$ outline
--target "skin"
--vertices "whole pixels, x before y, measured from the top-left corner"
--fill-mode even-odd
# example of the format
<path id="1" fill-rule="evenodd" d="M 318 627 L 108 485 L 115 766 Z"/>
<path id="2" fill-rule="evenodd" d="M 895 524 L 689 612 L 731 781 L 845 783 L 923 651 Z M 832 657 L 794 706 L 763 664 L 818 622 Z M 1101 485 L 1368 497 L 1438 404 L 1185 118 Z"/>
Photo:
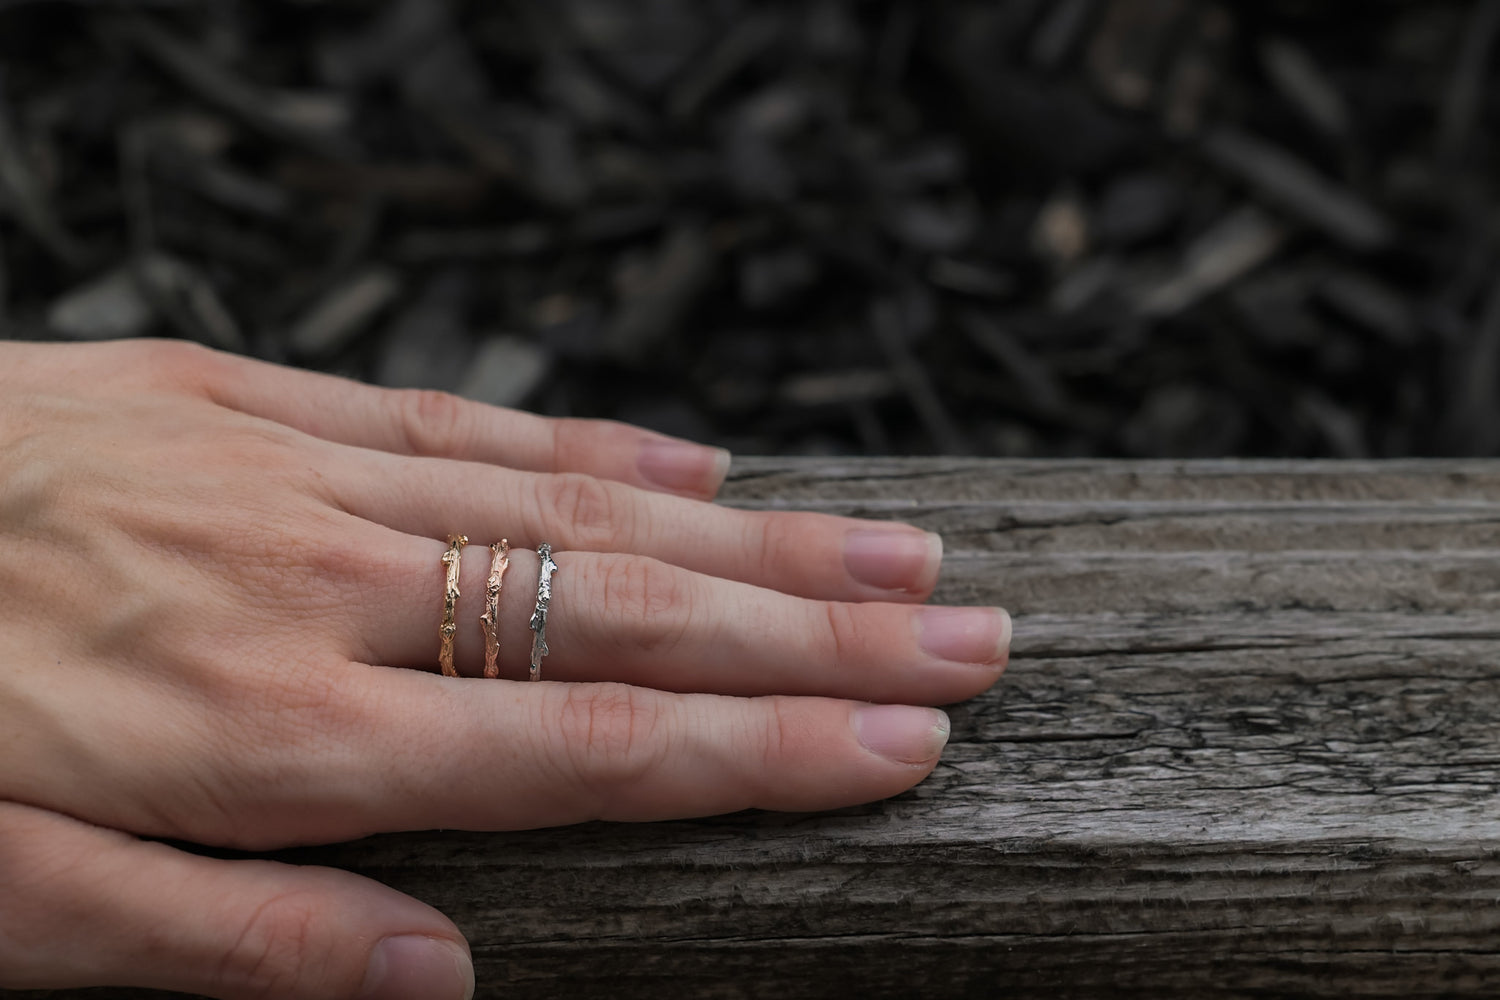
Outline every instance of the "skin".
<path id="1" fill-rule="evenodd" d="M 917 529 L 799 513 L 746 513 L 709 504 L 725 473 L 725 457 L 617 424 L 542 419 L 427 392 L 381 390 L 171 343 L 146 341 L 84 346 L 0 344 L 0 989 L 130 985 L 226 997 L 462 996 L 473 988 L 465 938 L 440 912 L 375 882 L 342 871 L 195 857 L 141 836 L 258 851 L 416 829 L 516 830 L 596 820 L 653 821 L 750 809 L 820 810 L 880 799 L 914 786 L 935 767 L 946 733 L 942 715 L 918 708 L 964 700 L 992 685 L 1004 669 L 1010 622 L 1000 611 L 973 611 L 939 657 L 926 650 L 939 625 L 920 608 L 936 582 L 939 553 Z M 456 679 L 435 672 L 445 536 L 459 530 L 472 539 L 462 564 Z M 491 542 L 505 536 L 514 547 L 500 606 L 501 680 L 482 680 L 481 607 Z M 558 563 L 542 683 L 525 683 L 539 542 L 552 542 Z M 852 576 L 845 553 L 852 536 L 884 552 L 876 586 Z"/>

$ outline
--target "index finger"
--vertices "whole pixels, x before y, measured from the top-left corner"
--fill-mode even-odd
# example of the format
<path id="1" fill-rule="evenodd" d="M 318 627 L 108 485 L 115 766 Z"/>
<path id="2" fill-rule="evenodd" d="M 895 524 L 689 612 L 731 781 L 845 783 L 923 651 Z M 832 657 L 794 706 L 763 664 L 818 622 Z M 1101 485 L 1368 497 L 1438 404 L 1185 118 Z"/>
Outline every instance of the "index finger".
<path id="1" fill-rule="evenodd" d="M 335 376 L 299 370 L 207 350 L 187 348 L 184 366 L 203 390 L 219 405 L 288 426 L 329 441 L 401 455 L 458 459 L 536 472 L 578 472 L 655 491 L 702 499 L 715 497 L 726 478 L 731 460 L 730 453 L 613 421 L 545 417 L 468 400 L 436 390 L 379 388 Z"/>

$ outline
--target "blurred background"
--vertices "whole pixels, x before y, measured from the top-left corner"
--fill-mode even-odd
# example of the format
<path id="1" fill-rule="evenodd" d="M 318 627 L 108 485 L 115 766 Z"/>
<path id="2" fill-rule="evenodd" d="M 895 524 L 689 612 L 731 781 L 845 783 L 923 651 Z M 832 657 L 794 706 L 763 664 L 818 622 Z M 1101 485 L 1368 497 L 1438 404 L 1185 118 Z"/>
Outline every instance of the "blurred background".
<path id="1" fill-rule="evenodd" d="M 750 453 L 1059 456 L 1391 456 L 1500 454 L 1500 299 L 1493 51 L 1500 20 L 1498 0 L 1195 2 L 1191 0 L 552 0 L 115 0 L 0 0 L 0 328 L 8 338 L 86 340 L 142 335 L 173 336 L 390 385 L 436 387 L 551 414 L 618 418 Z"/>

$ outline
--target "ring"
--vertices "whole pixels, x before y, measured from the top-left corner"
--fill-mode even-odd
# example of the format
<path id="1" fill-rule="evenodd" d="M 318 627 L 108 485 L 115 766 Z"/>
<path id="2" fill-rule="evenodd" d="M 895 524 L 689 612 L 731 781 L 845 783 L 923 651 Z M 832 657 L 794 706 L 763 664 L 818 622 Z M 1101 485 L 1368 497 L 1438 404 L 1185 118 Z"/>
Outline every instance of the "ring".
<path id="1" fill-rule="evenodd" d="M 503 578 L 509 564 L 508 554 L 509 550 L 508 540 L 502 539 L 499 543 L 491 544 L 492 564 L 486 588 L 486 609 L 480 620 L 485 639 L 485 658 L 484 677 L 493 679 L 499 677 L 498 660 L 499 647 L 498 628 L 498 603 L 503 584 Z"/>
<path id="2" fill-rule="evenodd" d="M 468 542 L 467 536 L 451 534 L 448 538 L 449 549 L 443 554 L 441 561 L 446 570 L 443 619 L 440 629 L 439 665 L 444 676 L 455 677 L 459 676 L 453 664 L 454 640 L 457 631 L 456 618 L 456 606 L 459 595 L 459 577 L 461 552 Z"/>
<path id="3" fill-rule="evenodd" d="M 530 665 L 530 680 L 535 681 L 540 680 L 540 671 L 542 660 L 549 652 L 545 632 L 551 594 L 551 577 L 559 568 L 552 558 L 552 550 L 550 544 L 542 543 L 537 550 L 541 562 L 539 574 L 537 599 L 535 609 L 529 624 L 530 629 L 535 633 L 532 647 Z"/>

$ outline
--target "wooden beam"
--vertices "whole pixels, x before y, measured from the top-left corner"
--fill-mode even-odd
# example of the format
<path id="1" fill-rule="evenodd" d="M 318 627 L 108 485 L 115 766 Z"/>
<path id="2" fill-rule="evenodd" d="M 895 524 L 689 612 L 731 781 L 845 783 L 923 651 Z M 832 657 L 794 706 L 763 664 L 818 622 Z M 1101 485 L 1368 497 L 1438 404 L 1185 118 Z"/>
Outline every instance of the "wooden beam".
<path id="1" fill-rule="evenodd" d="M 1411 998 L 1497 988 L 1500 970 L 1500 461 L 1422 461 L 1376 463 L 757 460 L 737 465 L 725 502 L 764 509 L 805 508 L 909 520 L 945 534 L 949 553 L 938 601 L 1005 604 L 1016 613 L 1015 659 L 1004 681 L 987 696 L 953 708 L 953 742 L 931 780 L 895 800 L 824 815 L 751 814 L 671 824 L 604 825 L 517 834 L 405 834 L 275 856 L 362 871 L 444 909 L 474 942 L 480 997 L 1117 997 L 1259 997 L 1292 994 Z"/>

